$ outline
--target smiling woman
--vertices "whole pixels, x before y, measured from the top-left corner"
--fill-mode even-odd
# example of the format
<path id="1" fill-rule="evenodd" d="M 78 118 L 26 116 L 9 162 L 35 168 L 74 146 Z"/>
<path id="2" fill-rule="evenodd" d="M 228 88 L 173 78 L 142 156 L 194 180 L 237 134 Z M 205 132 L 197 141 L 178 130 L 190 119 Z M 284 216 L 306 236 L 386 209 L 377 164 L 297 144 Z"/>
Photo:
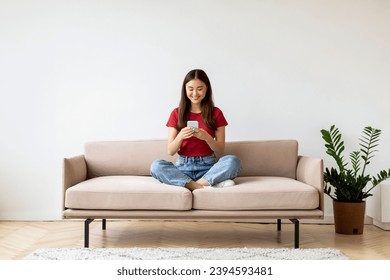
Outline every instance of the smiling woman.
<path id="1" fill-rule="evenodd" d="M 192 191 L 196 189 L 207 187 L 226 187 L 235 185 L 233 180 L 238 174 L 241 168 L 240 160 L 235 156 L 230 155 L 222 157 L 218 161 L 216 156 L 223 153 L 225 146 L 225 126 L 228 124 L 221 110 L 214 106 L 212 95 L 212 88 L 208 76 L 203 70 L 197 69 L 191 71 L 185 76 L 182 87 L 181 99 L 178 108 L 173 110 L 167 123 L 169 131 L 168 142 L 168 154 L 173 155 L 180 154 L 176 164 L 163 160 L 157 160 L 152 163 L 151 170 L 151 175 L 163 183 L 185 187 Z M 198 123 L 198 129 L 186 125 L 189 121 Z"/>
<path id="2" fill-rule="evenodd" d="M 206 96 L 207 88 L 206 84 L 201 80 L 197 79 L 195 79 L 190 81 L 185 85 L 186 87 L 186 91 L 188 99 L 191 101 L 191 110 L 192 112 L 201 113 L 201 103 L 205 96 Z"/>

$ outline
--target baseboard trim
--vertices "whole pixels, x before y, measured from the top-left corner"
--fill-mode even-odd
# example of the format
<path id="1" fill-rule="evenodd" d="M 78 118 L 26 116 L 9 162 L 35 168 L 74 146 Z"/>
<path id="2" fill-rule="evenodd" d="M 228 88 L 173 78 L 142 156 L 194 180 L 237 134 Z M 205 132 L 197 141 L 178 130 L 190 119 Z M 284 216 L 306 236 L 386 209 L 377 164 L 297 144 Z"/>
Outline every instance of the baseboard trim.
<path id="1" fill-rule="evenodd" d="M 374 225 L 384 230 L 390 230 L 390 223 L 385 223 L 374 220 L 373 221 L 373 225 Z"/>

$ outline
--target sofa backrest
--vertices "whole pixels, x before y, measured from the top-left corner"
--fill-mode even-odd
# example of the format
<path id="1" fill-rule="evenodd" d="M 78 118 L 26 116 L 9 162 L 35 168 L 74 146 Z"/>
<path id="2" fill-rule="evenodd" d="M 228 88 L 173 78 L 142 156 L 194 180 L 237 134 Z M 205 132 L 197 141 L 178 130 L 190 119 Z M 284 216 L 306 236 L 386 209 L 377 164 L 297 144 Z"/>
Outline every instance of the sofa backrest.
<path id="1" fill-rule="evenodd" d="M 153 161 L 157 159 L 173 160 L 175 159 L 167 154 L 167 140 L 141 140 L 139 141 L 110 141 L 88 142 L 85 145 L 85 158 L 87 163 L 88 173 L 88 178 L 92 178 L 101 176 L 118 175 L 134 175 L 141 176 L 150 175 L 150 166 Z"/>
<path id="2" fill-rule="evenodd" d="M 172 157 L 167 154 L 167 140 L 141 140 L 139 141 L 105 141 L 87 142 L 85 145 L 85 159 L 87 163 L 88 171 L 88 178 L 113 175 L 134 175 L 139 176 L 150 175 L 150 166 L 153 160 L 160 159 L 176 162 L 176 156 Z M 239 176 L 281 176 L 295 179 L 298 156 L 298 143 L 294 140 L 272 140 L 264 141 L 261 140 L 257 141 L 248 141 L 226 142 L 225 154 L 237 155 L 241 159 L 243 168 Z"/>
<path id="3" fill-rule="evenodd" d="M 296 171 L 298 159 L 298 142 L 295 140 L 261 140 L 257 141 L 249 141 L 227 142 L 225 149 L 225 154 L 230 154 L 238 156 L 241 160 L 242 164 L 242 170 L 239 175 L 242 176 L 276 176 L 296 179 Z"/>

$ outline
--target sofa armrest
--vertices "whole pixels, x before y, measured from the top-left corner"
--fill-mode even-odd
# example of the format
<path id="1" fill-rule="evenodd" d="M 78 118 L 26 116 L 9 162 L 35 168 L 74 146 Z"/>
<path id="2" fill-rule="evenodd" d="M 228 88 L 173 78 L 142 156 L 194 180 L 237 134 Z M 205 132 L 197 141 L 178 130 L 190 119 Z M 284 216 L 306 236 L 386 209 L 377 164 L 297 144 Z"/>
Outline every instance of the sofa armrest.
<path id="1" fill-rule="evenodd" d="M 324 174 L 323 160 L 319 158 L 316 158 L 304 156 L 299 156 L 298 159 L 297 172 L 296 176 L 298 181 L 305 183 L 314 187 L 318 189 L 320 196 L 320 210 L 324 210 L 324 181 L 323 172 Z"/>
<path id="2" fill-rule="evenodd" d="M 86 180 L 87 178 L 87 165 L 83 154 L 75 157 L 68 158 L 64 158 L 63 161 L 63 209 L 65 209 L 64 205 L 65 197 L 65 193 L 68 188 L 74 185 Z"/>

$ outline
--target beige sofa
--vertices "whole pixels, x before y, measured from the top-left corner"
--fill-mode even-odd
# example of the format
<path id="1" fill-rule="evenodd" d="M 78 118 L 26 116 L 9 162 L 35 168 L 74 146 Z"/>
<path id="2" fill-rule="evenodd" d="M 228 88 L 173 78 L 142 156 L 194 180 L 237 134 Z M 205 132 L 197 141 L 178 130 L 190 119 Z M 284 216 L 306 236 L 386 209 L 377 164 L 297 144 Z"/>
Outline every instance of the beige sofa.
<path id="1" fill-rule="evenodd" d="M 150 176 L 150 166 L 153 160 L 160 159 L 175 161 L 175 157 L 167 156 L 165 140 L 147 140 L 145 141 L 115 141 L 89 142 L 85 144 L 85 154 L 64 159 L 63 170 L 63 219 L 85 219 L 84 227 L 85 237 L 84 246 L 89 247 L 89 224 L 95 219 L 102 219 L 103 229 L 106 229 L 106 219 L 168 220 L 203 221 L 224 221 L 251 222 L 272 219 L 277 220 L 277 230 L 281 231 L 281 219 L 288 219 L 295 224 L 294 248 L 299 248 L 299 219 L 323 219 L 324 212 L 323 173 L 323 159 L 302 156 L 298 156 L 298 142 L 294 140 L 244 141 L 226 143 L 225 154 L 237 155 L 242 161 L 242 170 L 235 180 L 236 186 L 225 188 L 208 188 L 196 190 L 192 192 L 185 188 L 163 184 Z"/>

